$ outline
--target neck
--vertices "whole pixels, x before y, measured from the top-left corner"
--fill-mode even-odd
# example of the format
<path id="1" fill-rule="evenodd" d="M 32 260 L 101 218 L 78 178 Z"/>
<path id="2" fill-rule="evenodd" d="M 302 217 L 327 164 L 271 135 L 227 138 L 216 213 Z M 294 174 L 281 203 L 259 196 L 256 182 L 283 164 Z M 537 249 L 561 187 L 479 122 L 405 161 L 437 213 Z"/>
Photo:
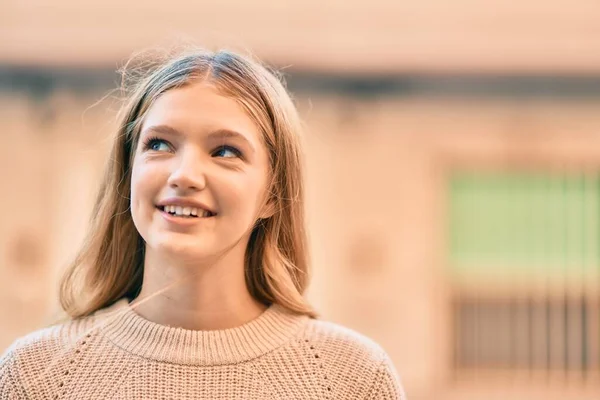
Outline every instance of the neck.
<path id="1" fill-rule="evenodd" d="M 260 316 L 268 307 L 251 297 L 245 282 L 244 265 L 244 253 L 239 251 L 231 251 L 214 263 L 190 262 L 181 262 L 172 257 L 166 257 L 147 247 L 145 259 L 143 284 L 140 294 L 131 305 L 140 316 L 158 324 L 193 330 L 216 330 L 232 328 L 242 325 Z"/>

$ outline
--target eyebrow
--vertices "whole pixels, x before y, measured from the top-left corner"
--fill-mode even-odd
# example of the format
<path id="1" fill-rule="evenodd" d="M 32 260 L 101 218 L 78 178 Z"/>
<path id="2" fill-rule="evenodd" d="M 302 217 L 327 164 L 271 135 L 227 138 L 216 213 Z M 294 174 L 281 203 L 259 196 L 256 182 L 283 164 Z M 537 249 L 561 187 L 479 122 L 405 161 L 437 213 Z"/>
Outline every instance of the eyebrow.
<path id="1" fill-rule="evenodd" d="M 218 129 L 209 133 L 207 137 L 211 139 L 216 138 L 236 138 L 240 139 L 246 143 L 253 152 L 257 152 L 254 146 L 246 136 L 236 131 L 228 129 Z M 166 125 L 153 125 L 144 129 L 143 130 L 142 134 L 145 135 L 152 133 L 172 135 L 175 136 L 185 136 L 182 132 L 170 126 Z"/>

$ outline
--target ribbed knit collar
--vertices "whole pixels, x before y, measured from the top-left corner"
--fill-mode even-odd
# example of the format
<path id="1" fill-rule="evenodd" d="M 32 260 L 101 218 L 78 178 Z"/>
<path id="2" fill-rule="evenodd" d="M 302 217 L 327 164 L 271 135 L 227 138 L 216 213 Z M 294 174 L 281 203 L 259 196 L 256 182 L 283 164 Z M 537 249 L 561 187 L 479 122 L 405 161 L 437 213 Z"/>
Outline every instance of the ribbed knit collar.
<path id="1" fill-rule="evenodd" d="M 105 323 L 101 324 L 103 331 L 110 341 L 127 352 L 152 360 L 177 364 L 205 366 L 233 364 L 243 362 L 260 356 L 280 346 L 293 337 L 307 320 L 308 316 L 299 316 L 291 313 L 281 306 L 273 304 L 255 319 L 237 327 L 221 330 L 197 331 L 157 324 L 143 318 L 132 309 L 125 298 L 106 309 L 108 317 Z"/>

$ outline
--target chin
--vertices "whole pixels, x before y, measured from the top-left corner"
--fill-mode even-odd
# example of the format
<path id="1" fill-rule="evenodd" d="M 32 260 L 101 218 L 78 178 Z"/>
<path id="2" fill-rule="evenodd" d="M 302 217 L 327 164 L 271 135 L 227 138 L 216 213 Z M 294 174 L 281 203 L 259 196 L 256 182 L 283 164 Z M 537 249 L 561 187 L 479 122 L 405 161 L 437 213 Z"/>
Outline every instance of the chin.
<path id="1" fill-rule="evenodd" d="M 198 243 L 198 240 L 193 241 L 182 238 L 168 238 L 164 240 L 157 241 L 152 247 L 155 252 L 166 254 L 170 256 L 176 256 L 180 257 L 185 256 L 195 258 L 200 258 L 208 256 L 206 248 L 204 250 L 205 244 Z"/>

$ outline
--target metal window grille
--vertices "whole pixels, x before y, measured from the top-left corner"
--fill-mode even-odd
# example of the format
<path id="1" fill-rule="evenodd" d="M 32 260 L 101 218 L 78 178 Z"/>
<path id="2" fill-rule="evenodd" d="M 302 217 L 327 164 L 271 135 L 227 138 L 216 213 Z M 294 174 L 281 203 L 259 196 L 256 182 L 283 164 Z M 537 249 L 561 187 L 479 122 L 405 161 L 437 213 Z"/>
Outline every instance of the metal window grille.
<path id="1" fill-rule="evenodd" d="M 454 289 L 452 318 L 454 326 L 454 366 L 458 369 L 508 369 L 575 372 L 584 377 L 600 368 L 600 353 L 600 178 L 593 174 L 561 174 L 504 172 L 483 174 L 457 173 L 451 177 L 449 194 L 449 270 Z"/>

